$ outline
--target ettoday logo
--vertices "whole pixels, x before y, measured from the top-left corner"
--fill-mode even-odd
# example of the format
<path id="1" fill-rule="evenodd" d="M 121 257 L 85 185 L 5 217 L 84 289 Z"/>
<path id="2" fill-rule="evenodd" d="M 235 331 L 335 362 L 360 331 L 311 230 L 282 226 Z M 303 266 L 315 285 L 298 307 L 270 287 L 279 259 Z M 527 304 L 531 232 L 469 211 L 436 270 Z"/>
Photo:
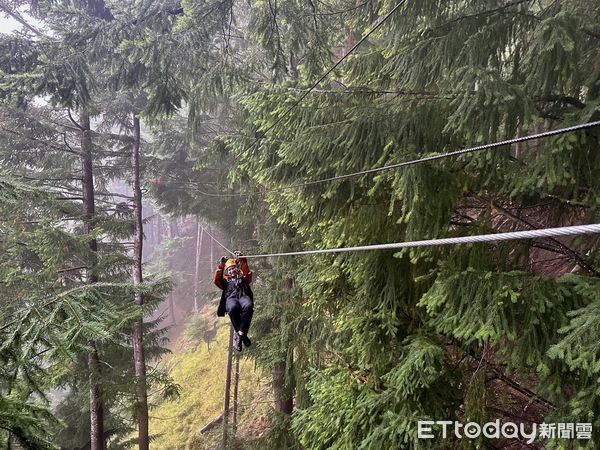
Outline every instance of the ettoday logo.
<path id="1" fill-rule="evenodd" d="M 465 424 L 455 421 L 444 420 L 440 421 L 418 421 L 418 439 L 447 439 L 451 432 L 457 439 L 478 439 L 481 435 L 490 439 L 521 439 L 530 444 L 537 439 L 574 439 L 587 440 L 591 439 L 592 429 L 592 423 L 546 423 L 525 425 L 512 422 L 501 422 L 497 420 L 493 422 L 488 422 L 482 425 L 474 422 L 469 422 Z"/>

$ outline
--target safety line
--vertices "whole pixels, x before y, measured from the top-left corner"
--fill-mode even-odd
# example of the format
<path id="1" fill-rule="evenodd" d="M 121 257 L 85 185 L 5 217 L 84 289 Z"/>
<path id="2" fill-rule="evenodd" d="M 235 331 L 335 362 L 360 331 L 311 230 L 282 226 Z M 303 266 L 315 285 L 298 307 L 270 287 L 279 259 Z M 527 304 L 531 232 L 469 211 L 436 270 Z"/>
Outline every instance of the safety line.
<path id="1" fill-rule="evenodd" d="M 259 258 L 289 256 L 312 255 L 317 254 L 340 253 L 377 250 L 388 250 L 408 248 L 429 247 L 446 245 L 479 243 L 514 240 L 580 235 L 600 233 L 600 224 L 571 226 L 541 229 L 499 233 L 482 235 L 435 239 L 416 241 L 403 242 L 339 248 L 266 254 L 250 255 L 244 255 L 245 258 Z"/>
<path id="2" fill-rule="evenodd" d="M 226 247 L 210 233 L 201 225 L 200 226 L 209 237 L 215 242 L 229 253 L 234 256 L 234 252 L 233 252 Z"/>
<path id="3" fill-rule="evenodd" d="M 466 148 L 460 150 L 399 163 L 380 167 L 332 177 L 282 187 L 274 190 L 281 190 L 306 186 L 358 176 L 373 173 L 390 170 L 436 160 L 495 148 L 513 144 L 562 134 L 589 128 L 600 125 L 600 121 L 595 121 L 564 128 L 539 133 L 472 147 Z"/>
<path id="4" fill-rule="evenodd" d="M 374 173 L 397 169 L 422 163 L 482 151 L 519 143 L 563 134 L 595 127 L 600 125 L 600 121 L 594 121 L 567 127 L 543 132 L 476 146 L 441 154 L 384 166 L 380 167 L 336 176 L 283 186 L 278 188 L 270 189 L 266 189 L 266 192 L 277 192 L 333 181 Z M 255 191 L 217 194 L 212 194 L 200 191 L 202 195 L 221 197 L 228 197 L 247 196 L 261 193 L 264 191 L 256 190 Z"/>

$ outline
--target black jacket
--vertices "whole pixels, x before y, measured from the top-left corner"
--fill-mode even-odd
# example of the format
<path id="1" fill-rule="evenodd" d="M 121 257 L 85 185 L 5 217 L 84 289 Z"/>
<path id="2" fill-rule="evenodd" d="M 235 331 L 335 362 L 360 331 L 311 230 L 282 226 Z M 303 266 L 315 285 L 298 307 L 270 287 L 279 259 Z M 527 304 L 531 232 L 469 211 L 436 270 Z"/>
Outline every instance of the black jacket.
<path id="1" fill-rule="evenodd" d="M 228 281 L 223 280 L 224 282 L 224 286 L 218 308 L 217 312 L 217 316 L 221 317 L 225 315 L 226 311 L 226 303 L 228 298 L 234 296 L 239 298 L 245 295 L 249 297 L 253 302 L 253 293 L 249 283 L 243 278 L 239 278 Z"/>

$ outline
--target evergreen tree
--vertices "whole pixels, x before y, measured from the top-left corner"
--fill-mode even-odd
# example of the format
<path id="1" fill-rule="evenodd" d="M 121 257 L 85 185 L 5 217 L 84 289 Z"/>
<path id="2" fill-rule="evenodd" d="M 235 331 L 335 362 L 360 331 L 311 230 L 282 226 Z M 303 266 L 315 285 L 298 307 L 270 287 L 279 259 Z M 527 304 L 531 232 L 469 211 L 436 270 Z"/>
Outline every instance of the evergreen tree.
<path id="1" fill-rule="evenodd" d="M 384 172 L 287 189 L 287 185 L 361 171 L 479 144 L 599 119 L 599 4 L 589 0 L 410 1 L 388 18 L 348 59 L 312 90 L 312 83 L 395 5 L 388 2 L 253 2 L 211 1 L 204 3 L 147 0 L 119 5 L 87 2 L 74 8 L 43 3 L 48 20 L 60 38 L 12 36 L 0 42 L 12 59 L 0 59 L 3 77 L 0 94 L 12 103 L 8 122 L 28 123 L 33 92 L 45 94 L 51 103 L 82 111 L 93 105 L 103 111 L 96 96 L 114 86 L 122 94 L 146 97 L 140 105 L 110 106 L 111 123 L 129 124 L 132 113 L 140 112 L 151 127 L 147 172 L 154 181 L 151 192 L 167 213 L 197 215 L 220 228 L 234 245 L 250 253 L 349 246 L 479 234 L 597 222 L 598 128 Z M 276 448 L 419 448 L 438 444 L 416 439 L 417 420 L 590 422 L 600 426 L 598 402 L 598 238 L 584 237 L 365 253 L 253 262 L 257 274 L 253 358 L 272 373 L 279 411 L 289 413 L 295 396 L 296 413 L 281 418 L 266 443 Z M 31 151 L 0 156 L 26 178 L 42 175 L 46 184 L 59 172 L 61 196 L 78 190 L 64 181 L 66 166 L 72 168 L 70 131 L 50 125 L 37 114 L 28 134 L 2 127 L 5 142 Z M 130 158 L 131 139 L 103 134 L 110 147 L 109 178 L 120 173 L 117 141 L 125 144 Z M 10 428 L 26 427 L 35 436 L 30 418 L 33 411 L 28 390 L 22 406 L 31 415 Z M 549 447 L 585 447 L 587 442 L 542 442 Z M 44 159 L 58 144 L 61 156 L 52 162 Z M 472 446 L 494 447 L 498 443 L 483 438 Z M 447 447 L 471 444 L 448 440 Z M 521 445 L 509 439 L 501 445 Z"/>
<path id="2" fill-rule="evenodd" d="M 0 397 L 5 407 L 2 412 L 3 429 L 9 431 L 9 437 L 29 448 L 50 448 L 48 428 L 56 428 L 61 424 L 49 413 L 47 392 L 65 375 L 66 366 L 77 361 L 89 349 L 88 340 L 110 342 L 125 324 L 140 313 L 135 309 L 114 303 L 113 296 L 125 294 L 133 289 L 127 283 L 99 283 L 95 285 L 83 285 L 78 281 L 80 269 L 71 267 L 88 249 L 88 238 L 64 228 L 64 215 L 82 214 L 73 202 L 66 203 L 36 188 L 3 176 L 2 183 L 2 217 L 7 217 L 2 222 L 2 256 L 0 285 L 3 301 L 1 306 L 2 362 Z"/>
<path id="3" fill-rule="evenodd" d="M 25 149 L 23 155 L 14 153 L 8 146 L 4 153 L 6 163 L 15 168 L 27 179 L 44 185 L 57 194 L 74 195 L 61 200 L 83 200 L 86 215 L 66 219 L 70 221 L 81 221 L 89 250 L 72 256 L 86 262 L 74 268 L 76 281 L 91 284 L 107 281 L 125 283 L 130 268 L 125 246 L 119 242 L 132 234 L 133 224 L 131 213 L 125 203 L 112 203 L 123 194 L 110 192 L 107 185 L 129 171 L 127 162 L 133 137 L 112 132 L 112 123 L 119 123 L 119 110 L 104 111 L 102 88 L 109 88 L 105 76 L 93 76 L 90 67 L 99 67 L 107 62 L 98 58 L 107 51 L 99 46 L 88 46 L 89 30 L 84 27 L 97 20 L 112 21 L 112 14 L 100 3 L 90 3 L 74 9 L 44 4 L 44 20 L 54 31 L 52 37 L 41 36 L 43 46 L 27 38 L 8 37 L 4 43 L 13 53 L 4 61 L 5 70 L 3 79 L 6 119 L 16 126 L 7 128 L 7 143 L 18 143 Z M 82 381 L 84 376 L 89 375 L 91 424 L 87 423 L 73 427 L 78 432 L 56 436 L 57 440 L 68 439 L 73 446 L 82 447 L 91 439 L 92 448 L 104 448 L 107 439 L 111 439 L 111 447 L 119 445 L 118 440 L 127 435 L 128 427 L 119 416 L 104 421 L 104 413 L 117 414 L 124 395 L 128 404 L 135 399 L 128 394 L 140 383 L 133 383 L 132 364 L 122 364 L 122 358 L 131 352 L 131 341 L 122 337 L 131 322 L 136 321 L 139 337 L 145 327 L 147 354 L 152 359 L 164 353 L 157 344 L 161 335 L 151 331 L 158 322 L 142 323 L 142 315 L 155 307 L 165 284 L 152 282 L 142 283 L 138 278 L 135 290 L 113 290 L 113 300 L 121 307 L 125 291 L 133 298 L 142 296 L 147 299 L 147 306 L 134 308 L 135 312 L 118 321 L 120 328 L 111 332 L 120 339 L 113 339 L 100 349 L 95 340 L 89 343 L 90 356 L 87 369 L 76 361 L 63 361 L 69 368 L 53 381 L 72 388 L 70 397 L 59 412 L 72 415 L 72 411 L 83 408 L 84 399 L 77 395 L 77 389 L 87 386 Z M 148 384 L 157 382 L 165 386 L 168 395 L 176 391 L 157 371 Z M 23 51 L 32 51 L 32 58 L 24 64 L 16 65 L 14 55 Z M 36 95 L 46 95 L 51 105 L 37 107 L 32 105 Z M 103 122 L 96 121 L 97 132 L 92 131 L 91 115 L 100 116 Z M 66 108 L 71 124 L 67 126 L 59 108 Z M 70 108 L 80 109 L 79 122 L 72 117 Z M 100 361 L 98 355 L 103 349 L 106 353 Z M 96 98 L 92 103 L 90 85 Z M 43 134 L 39 137 L 33 132 L 38 129 Z M 145 391 L 147 382 L 145 376 L 142 385 Z M 118 380 L 115 388 L 107 386 Z M 69 55 L 77 55 L 74 60 L 69 60 Z M 105 363 L 111 370 L 100 367 Z M 79 170 L 77 158 L 82 160 Z M 139 338 L 136 345 L 144 345 Z"/>
<path id="4" fill-rule="evenodd" d="M 595 210 L 598 133 L 595 129 L 488 152 L 292 190 L 278 190 L 278 186 L 349 173 L 459 148 L 598 119 L 598 61 L 597 4 L 588 1 L 538 2 L 407 2 L 336 73 L 287 113 L 316 77 L 333 62 L 323 60 L 316 71 L 299 64 L 299 79 L 255 86 L 242 84 L 243 137 L 223 136 L 206 151 L 224 146 L 234 164 L 229 170 L 232 190 L 238 191 L 241 182 L 249 192 L 267 186 L 266 207 L 274 219 L 253 215 L 257 230 L 265 223 L 288 225 L 307 248 L 325 248 L 536 228 L 597 221 Z M 597 402 L 593 388 L 597 348 L 590 340 L 596 325 L 594 315 L 597 292 L 597 239 L 589 236 L 581 239 L 543 240 L 497 245 L 460 247 L 297 259 L 294 271 L 301 276 L 302 319 L 292 329 L 311 343 L 310 350 L 301 347 L 302 337 L 295 337 L 297 355 L 309 396 L 308 405 L 293 416 L 293 431 L 306 448 L 379 448 L 420 446 L 415 430 L 417 419 L 510 419 L 518 416 L 536 422 L 568 417 L 574 421 L 598 423 Z M 332 36 L 340 42 L 358 36 L 394 5 L 375 2 L 351 12 L 354 33 L 344 33 L 343 27 L 331 27 Z M 281 53 L 302 33 L 294 31 L 283 39 L 257 41 L 270 49 L 264 56 L 281 68 Z M 280 30 L 282 16 L 293 15 L 294 5 L 284 4 L 266 20 L 250 22 L 249 29 Z M 259 235 L 260 249 L 277 250 L 270 236 Z M 287 295 L 285 309 L 294 310 L 293 301 Z M 249 205 L 262 201 L 258 195 L 248 198 Z M 274 328 L 280 337 L 291 327 Z"/>

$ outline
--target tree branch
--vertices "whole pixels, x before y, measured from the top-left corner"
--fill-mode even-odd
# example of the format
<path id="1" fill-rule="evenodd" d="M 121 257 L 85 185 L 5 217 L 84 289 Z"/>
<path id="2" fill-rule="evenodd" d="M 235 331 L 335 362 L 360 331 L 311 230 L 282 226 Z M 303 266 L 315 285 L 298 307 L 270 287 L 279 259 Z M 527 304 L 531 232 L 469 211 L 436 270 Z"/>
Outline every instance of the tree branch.
<path id="1" fill-rule="evenodd" d="M 81 270 L 90 268 L 87 266 L 80 266 L 78 267 L 69 268 L 58 270 L 57 273 L 63 273 L 67 272 Z"/>
<path id="2" fill-rule="evenodd" d="M 595 277 L 600 277 L 600 272 L 589 263 L 579 254 L 575 251 L 555 238 L 547 238 L 547 240 L 555 244 L 558 248 L 562 250 L 561 254 L 568 256 L 578 264 L 582 268 Z M 517 222 L 518 222 L 532 229 L 539 229 L 535 225 L 500 206 L 493 200 L 491 201 L 492 206 L 502 212 L 502 214 Z"/>
<path id="3" fill-rule="evenodd" d="M 13 11 L 7 6 L 2 2 L 0 2 L 0 10 L 4 11 L 8 15 L 14 19 L 26 28 L 28 29 L 38 36 L 45 37 L 43 33 L 31 25 L 22 17 L 20 13 Z"/>
<path id="4" fill-rule="evenodd" d="M 316 9 L 312 3 L 311 1 L 311 5 L 314 13 L 306 15 L 307 16 L 330 16 L 344 14 L 355 10 L 361 8 L 366 5 L 370 2 L 370 0 L 366 0 L 366 1 L 355 6 L 344 10 L 335 11 L 323 13 L 315 13 Z"/>
<path id="5" fill-rule="evenodd" d="M 72 117 L 70 109 L 71 108 L 67 108 L 67 110 L 68 116 L 71 122 L 81 131 L 87 131 Z"/>
<path id="6" fill-rule="evenodd" d="M 492 363 L 484 358 L 483 356 L 480 358 L 476 355 L 474 350 L 470 349 L 468 351 L 469 356 L 479 363 L 480 359 L 484 361 L 492 370 L 499 379 L 521 394 L 529 398 L 533 401 L 546 407 L 554 410 L 557 407 L 552 402 L 548 400 L 517 382 L 503 373 Z"/>
<path id="7" fill-rule="evenodd" d="M 41 143 L 43 145 L 55 150 L 70 153 L 77 155 L 80 155 L 80 153 L 76 151 L 69 148 L 62 148 L 38 138 L 33 137 L 24 135 L 6 127 L 2 127 L 1 130 L 18 137 L 32 141 Z"/>
<path id="8" fill-rule="evenodd" d="M 580 109 L 586 108 L 586 104 L 582 102 L 578 99 L 574 97 L 569 96 L 555 95 L 548 95 L 546 96 L 539 97 L 535 100 L 544 101 L 556 102 L 558 101 L 562 102 L 567 103 Z"/>

